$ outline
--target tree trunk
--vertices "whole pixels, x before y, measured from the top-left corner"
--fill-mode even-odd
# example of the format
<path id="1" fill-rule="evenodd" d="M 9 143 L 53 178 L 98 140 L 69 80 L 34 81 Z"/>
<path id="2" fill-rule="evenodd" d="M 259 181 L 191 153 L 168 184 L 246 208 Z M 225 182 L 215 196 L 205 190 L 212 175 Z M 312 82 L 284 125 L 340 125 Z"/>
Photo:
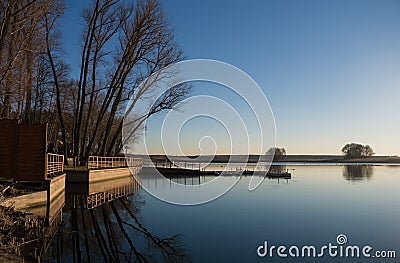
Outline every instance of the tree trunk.
<path id="1" fill-rule="evenodd" d="M 61 128 L 62 138 L 63 147 L 64 153 L 64 162 L 67 166 L 68 164 L 68 152 L 66 136 L 66 130 L 62 113 L 61 103 L 60 92 L 60 88 L 58 80 L 58 77 L 52 54 L 50 49 L 49 36 L 49 31 L 47 28 L 46 37 L 46 48 L 47 54 L 50 64 L 56 90 L 56 100 L 57 112 Z"/>

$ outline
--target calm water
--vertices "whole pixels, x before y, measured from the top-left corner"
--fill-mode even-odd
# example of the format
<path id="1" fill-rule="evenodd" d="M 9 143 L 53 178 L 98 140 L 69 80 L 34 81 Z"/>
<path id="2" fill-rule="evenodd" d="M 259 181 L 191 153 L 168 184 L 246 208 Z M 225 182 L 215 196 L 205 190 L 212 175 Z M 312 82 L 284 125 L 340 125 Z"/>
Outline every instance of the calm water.
<path id="1" fill-rule="evenodd" d="M 289 166 L 294 169 L 291 180 L 265 180 L 259 188 L 252 192 L 247 191 L 250 177 L 242 177 L 236 186 L 227 193 L 213 202 L 201 205 L 188 207 L 173 205 L 157 200 L 142 189 L 130 188 L 125 192 L 130 194 L 88 209 L 87 195 L 67 195 L 62 227 L 48 251 L 44 261 L 78 262 L 131 261 L 138 259 L 156 262 L 190 261 L 195 262 L 400 262 L 400 190 L 400 168 L 392 166 L 305 166 Z M 266 241 L 271 245 L 299 246 L 312 245 L 318 248 L 329 243 L 336 245 L 336 237 L 340 234 L 346 234 L 348 241 L 347 245 L 370 246 L 375 250 L 395 250 L 398 259 L 330 258 L 326 252 L 325 257 L 317 259 L 295 258 L 282 259 L 277 256 L 263 258 L 257 257 L 256 249 Z M 173 191 L 175 187 L 149 178 L 142 181 L 149 187 L 157 187 L 158 191 Z M 235 180 L 235 177 L 224 177 L 224 180 Z"/>

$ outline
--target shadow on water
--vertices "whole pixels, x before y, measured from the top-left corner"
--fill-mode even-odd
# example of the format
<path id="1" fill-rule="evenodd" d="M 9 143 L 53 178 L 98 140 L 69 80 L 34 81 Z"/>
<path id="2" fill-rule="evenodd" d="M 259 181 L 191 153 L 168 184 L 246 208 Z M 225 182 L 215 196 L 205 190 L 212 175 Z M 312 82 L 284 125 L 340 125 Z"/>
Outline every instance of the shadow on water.
<path id="1" fill-rule="evenodd" d="M 89 191 L 82 194 L 75 192 L 66 194 L 66 204 L 63 211 L 63 223 L 44 257 L 42 262 L 185 262 L 189 260 L 185 250 L 181 244 L 179 235 L 164 237 L 156 236 L 142 224 L 139 216 L 141 207 L 144 203 L 138 192 L 138 183 L 132 179 L 128 182 L 119 182 L 115 184 L 108 182 L 101 183 L 89 187 Z"/>
<path id="2" fill-rule="evenodd" d="M 367 181 L 371 179 L 373 175 L 373 166 L 365 165 L 345 165 L 343 168 L 343 176 L 346 180 L 354 182 L 358 182 Z"/>

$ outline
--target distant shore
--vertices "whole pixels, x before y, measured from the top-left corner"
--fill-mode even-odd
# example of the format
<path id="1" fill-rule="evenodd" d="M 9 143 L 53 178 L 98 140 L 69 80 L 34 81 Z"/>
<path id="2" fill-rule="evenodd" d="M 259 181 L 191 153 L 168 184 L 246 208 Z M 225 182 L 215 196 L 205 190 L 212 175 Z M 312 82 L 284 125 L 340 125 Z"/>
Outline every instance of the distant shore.
<path id="1" fill-rule="evenodd" d="M 349 158 L 342 155 L 287 155 L 279 158 L 275 158 L 274 162 L 281 163 L 345 163 L 375 163 L 379 164 L 392 163 L 400 164 L 400 157 L 396 156 L 374 156 L 358 158 Z M 212 163 L 224 163 L 231 162 L 242 163 L 246 162 L 253 163 L 260 161 L 262 162 L 267 160 L 266 156 L 252 155 L 248 155 L 248 161 L 246 155 L 217 155 L 212 158 Z M 211 159 L 210 156 L 204 156 L 197 158 L 197 156 L 189 156 L 196 162 L 205 162 Z M 163 155 L 151 155 L 151 159 L 154 161 L 165 161 L 166 157 Z M 174 156 L 173 159 L 175 161 L 183 161 L 184 159 L 178 156 Z"/>
<path id="2" fill-rule="evenodd" d="M 283 162 L 290 163 L 294 162 L 299 163 L 400 163 L 400 157 L 394 156 L 375 156 L 359 158 L 348 158 L 344 156 L 340 155 L 287 155 L 275 159 L 274 162 Z M 217 155 L 213 160 L 213 162 L 229 162 L 229 155 Z M 249 162 L 257 162 L 258 160 L 263 161 L 267 160 L 265 156 L 251 155 L 249 157 Z M 233 161 L 239 161 L 242 159 L 245 163 L 246 157 L 242 156 L 232 156 Z"/>

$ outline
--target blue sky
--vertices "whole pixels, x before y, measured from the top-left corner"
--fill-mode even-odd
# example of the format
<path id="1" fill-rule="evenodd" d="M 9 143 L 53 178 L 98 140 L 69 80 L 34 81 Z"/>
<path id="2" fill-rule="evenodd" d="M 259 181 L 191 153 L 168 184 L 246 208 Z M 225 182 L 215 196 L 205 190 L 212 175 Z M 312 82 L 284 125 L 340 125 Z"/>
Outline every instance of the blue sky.
<path id="1" fill-rule="evenodd" d="M 261 87 L 267 96 L 275 116 L 277 132 L 277 145 L 285 147 L 290 154 L 339 154 L 342 146 L 349 142 L 357 142 L 371 145 L 377 154 L 400 154 L 400 1 L 210 1 L 194 1 L 173 0 L 161 2 L 175 31 L 177 40 L 184 50 L 187 58 L 206 58 L 224 61 L 238 67 L 248 73 Z M 80 15 L 83 2 L 69 0 L 67 4 L 67 11 L 64 20 L 64 47 L 73 68 L 79 68 L 79 53 Z"/>

